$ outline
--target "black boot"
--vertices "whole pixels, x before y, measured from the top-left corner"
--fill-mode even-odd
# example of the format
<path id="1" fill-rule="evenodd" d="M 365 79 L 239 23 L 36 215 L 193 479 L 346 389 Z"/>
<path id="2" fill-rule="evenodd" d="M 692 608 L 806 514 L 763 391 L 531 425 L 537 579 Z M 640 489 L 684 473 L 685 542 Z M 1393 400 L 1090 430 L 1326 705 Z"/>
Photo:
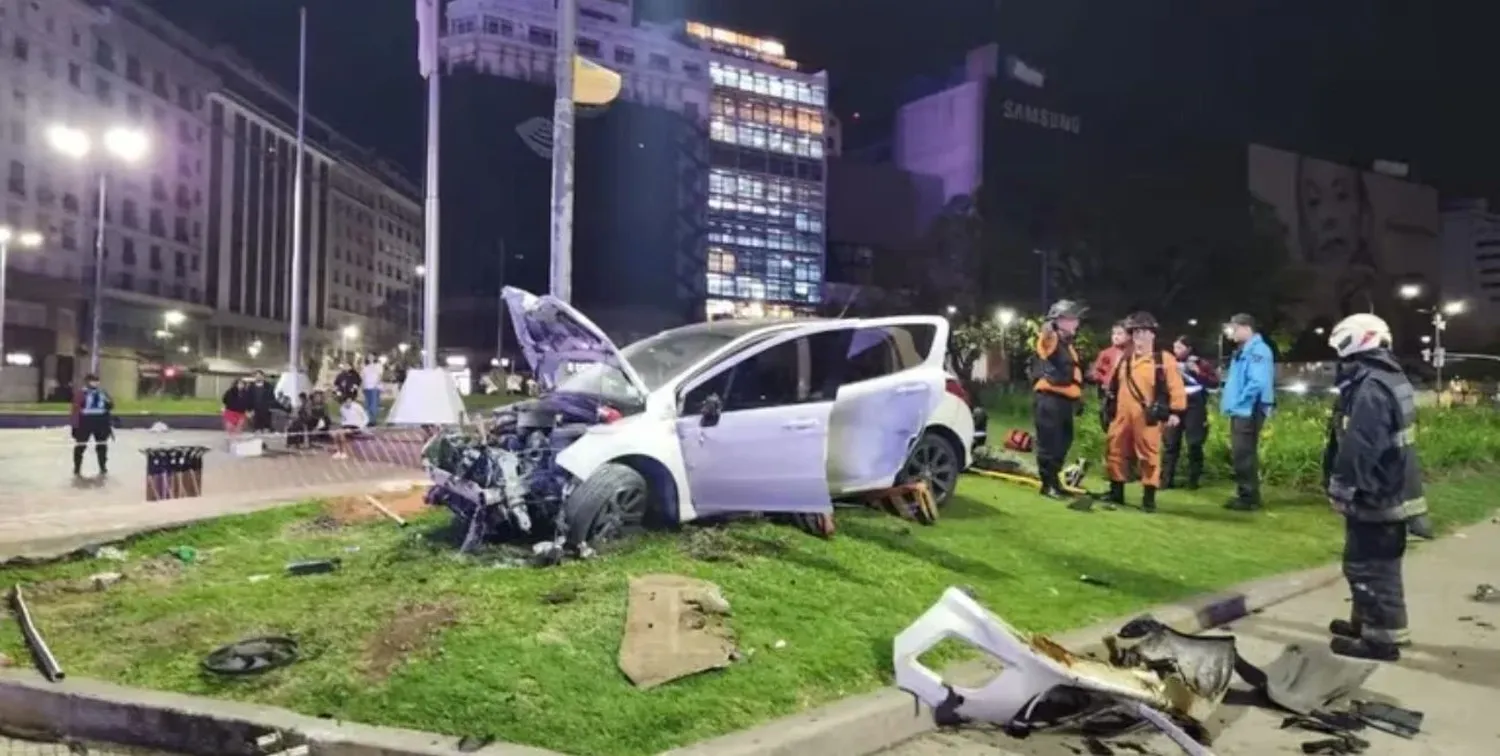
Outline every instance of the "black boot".
<path id="1" fill-rule="evenodd" d="M 1334 654 L 1351 658 L 1388 662 L 1395 662 L 1400 660 L 1400 648 L 1394 644 L 1377 642 L 1362 638 L 1335 637 L 1330 643 L 1330 648 Z"/>
<path id="2" fill-rule="evenodd" d="M 1108 493 L 1104 496 L 1104 501 L 1121 506 L 1125 503 L 1124 498 L 1124 490 L 1125 484 L 1122 482 L 1117 482 L 1111 481 Z"/>
<path id="3" fill-rule="evenodd" d="M 1039 491 L 1040 495 L 1046 498 L 1056 500 L 1061 500 L 1065 498 L 1065 494 L 1055 474 L 1043 477 L 1041 481 L 1041 486 Z"/>
<path id="4" fill-rule="evenodd" d="M 1159 489 L 1163 490 L 1168 490 L 1176 488 L 1175 481 L 1175 470 L 1168 469 L 1163 471 L 1161 476 Z"/>
<path id="5" fill-rule="evenodd" d="M 81 476 L 81 471 L 83 459 L 85 451 L 84 445 L 76 444 L 73 450 L 73 473 L 75 477 Z"/>
<path id="6" fill-rule="evenodd" d="M 1197 490 L 1200 486 L 1203 465 L 1200 451 L 1197 455 L 1191 455 L 1188 462 L 1187 477 L 1185 488 L 1189 490 Z"/>
<path id="7" fill-rule="evenodd" d="M 96 442 L 95 447 L 96 457 L 98 465 L 99 475 L 102 476 L 107 475 L 108 447 L 106 443 L 102 442 Z"/>
<path id="8" fill-rule="evenodd" d="M 1152 513 L 1156 512 L 1156 488 L 1151 486 L 1145 486 L 1143 492 L 1141 504 L 1143 512 Z"/>
<path id="9" fill-rule="evenodd" d="M 1249 512 L 1261 510 L 1261 503 L 1257 500 L 1247 500 L 1236 496 L 1225 502 L 1224 507 L 1228 510 Z"/>
<path id="10" fill-rule="evenodd" d="M 1363 626 L 1357 622 L 1341 619 L 1332 620 L 1328 627 L 1330 634 L 1341 638 L 1358 640 L 1362 638 L 1363 632 Z M 1408 639 L 1394 644 L 1399 647 L 1411 645 L 1411 641 Z"/>

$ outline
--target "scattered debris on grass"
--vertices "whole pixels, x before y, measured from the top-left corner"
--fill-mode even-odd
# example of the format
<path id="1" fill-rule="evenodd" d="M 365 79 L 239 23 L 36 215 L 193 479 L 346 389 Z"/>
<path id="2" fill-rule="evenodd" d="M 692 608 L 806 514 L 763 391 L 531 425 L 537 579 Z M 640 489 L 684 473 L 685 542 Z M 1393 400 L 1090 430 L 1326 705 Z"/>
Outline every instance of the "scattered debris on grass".
<path id="1" fill-rule="evenodd" d="M 424 511 L 427 507 L 421 490 L 409 490 L 400 492 L 391 492 L 368 496 L 343 497 L 326 501 L 323 506 L 323 513 L 318 519 L 328 518 L 334 529 L 343 526 L 373 522 L 392 516 L 399 518 L 401 522 Z M 372 506 L 372 501 L 377 502 L 379 507 Z"/>
<path id="2" fill-rule="evenodd" d="M 122 562 L 128 560 L 128 553 L 116 547 L 106 545 L 98 548 L 94 554 L 95 558 L 111 561 Z"/>
<path id="3" fill-rule="evenodd" d="M 193 564 L 199 560 L 199 553 L 197 549 L 193 547 L 180 545 L 167 550 L 167 554 L 171 555 L 184 564 Z"/>
<path id="4" fill-rule="evenodd" d="M 470 753 L 477 752 L 492 744 L 497 740 L 493 735 L 485 735 L 481 736 L 465 736 L 458 741 L 457 750 L 462 753 Z"/>
<path id="5" fill-rule="evenodd" d="M 406 527 L 408 523 L 404 518 L 384 505 L 379 499 L 372 495 L 368 495 L 363 498 L 369 505 L 373 507 L 384 516 L 394 522 L 400 527 Z"/>
<path id="6" fill-rule="evenodd" d="M 340 570 L 343 561 L 339 558 L 335 558 L 303 560 L 288 563 L 285 568 L 287 574 L 291 576 L 302 576 L 331 573 Z"/>
<path id="7" fill-rule="evenodd" d="M 98 573 L 90 576 L 88 579 L 95 591 L 103 591 L 124 579 L 123 573 L 114 572 L 108 573 Z"/>
<path id="8" fill-rule="evenodd" d="M 58 661 L 53 654 L 35 623 L 24 598 L 21 586 L 17 583 L 11 590 L 10 603 L 22 632 L 24 640 L 40 671 L 49 682 L 58 682 L 65 678 L 65 674 Z"/>
<path id="9" fill-rule="evenodd" d="M 1105 578 L 1084 574 L 1079 576 L 1079 582 L 1088 585 L 1105 588 L 1111 588 L 1114 586 L 1113 582 Z"/>
<path id="10" fill-rule="evenodd" d="M 728 667 L 737 656 L 732 631 L 725 622 L 731 608 L 717 584 L 677 575 L 661 574 L 634 578 L 630 580 L 625 631 L 619 654 L 619 667 L 638 689 L 648 689 L 701 672 Z"/>
<path id="11" fill-rule="evenodd" d="M 1500 601 L 1500 591 L 1494 586 L 1490 584 L 1480 584 L 1471 595 L 1471 599 L 1478 602 L 1491 602 Z"/>
<path id="12" fill-rule="evenodd" d="M 366 650 L 364 668 L 368 677 L 374 680 L 385 679 L 411 654 L 434 640 L 438 633 L 457 623 L 457 614 L 451 606 L 443 604 L 418 604 L 400 608 L 379 632 L 372 637 Z"/>
<path id="13" fill-rule="evenodd" d="M 246 639 L 220 647 L 209 653 L 201 662 L 203 669 L 213 674 L 230 676 L 257 675 L 292 664 L 299 659 L 299 645 L 294 639 L 278 636 L 266 636 Z"/>

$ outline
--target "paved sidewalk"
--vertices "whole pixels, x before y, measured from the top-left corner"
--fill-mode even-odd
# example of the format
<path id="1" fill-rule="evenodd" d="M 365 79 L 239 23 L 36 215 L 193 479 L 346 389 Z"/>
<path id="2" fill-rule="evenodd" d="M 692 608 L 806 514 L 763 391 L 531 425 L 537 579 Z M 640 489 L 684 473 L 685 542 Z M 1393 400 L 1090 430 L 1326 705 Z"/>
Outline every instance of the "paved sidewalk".
<path id="1" fill-rule="evenodd" d="M 1397 665 L 1384 665 L 1370 680 L 1365 690 L 1426 714 L 1422 734 L 1410 741 L 1374 731 L 1362 736 L 1371 741 L 1370 756 L 1492 756 L 1500 753 L 1500 629 L 1500 600 L 1481 604 L 1467 598 L 1479 583 L 1500 584 L 1500 524 L 1490 522 L 1414 551 L 1407 559 L 1407 592 L 1416 644 Z M 1244 656 L 1253 663 L 1267 663 L 1289 643 L 1327 643 L 1326 622 L 1347 612 L 1347 588 L 1341 584 L 1300 597 L 1231 626 Z M 1038 734 L 1022 742 L 983 728 L 967 728 L 957 731 L 935 733 L 885 751 L 886 756 L 1073 756 L 1087 752 L 1077 737 Z M 1299 730 L 1279 730 L 1282 714 L 1254 708 L 1226 705 L 1215 716 L 1223 724 L 1213 749 L 1216 756 L 1261 756 L 1302 753 L 1300 744 L 1324 737 Z M 1152 754 L 1176 754 L 1182 751 L 1160 737 L 1125 737 L 1119 740 L 1145 744 Z"/>
<path id="2" fill-rule="evenodd" d="M 49 557 L 98 540 L 214 516 L 245 512 L 314 497 L 344 495 L 375 490 L 382 483 L 417 479 L 422 476 L 416 459 L 420 444 L 419 432 L 382 431 L 356 447 L 351 459 L 333 459 L 327 449 L 294 453 L 278 452 L 255 458 L 240 458 L 227 453 L 222 432 L 176 431 L 158 434 L 145 431 L 120 430 L 112 443 L 109 477 L 95 477 L 93 452 L 86 453 L 83 479 L 71 477 L 72 443 L 64 430 L 0 430 L 0 560 L 20 555 Z M 164 445 L 202 445 L 212 450 L 204 457 L 202 497 L 146 502 L 144 449 Z M 279 439 L 267 446 L 281 447 Z"/>

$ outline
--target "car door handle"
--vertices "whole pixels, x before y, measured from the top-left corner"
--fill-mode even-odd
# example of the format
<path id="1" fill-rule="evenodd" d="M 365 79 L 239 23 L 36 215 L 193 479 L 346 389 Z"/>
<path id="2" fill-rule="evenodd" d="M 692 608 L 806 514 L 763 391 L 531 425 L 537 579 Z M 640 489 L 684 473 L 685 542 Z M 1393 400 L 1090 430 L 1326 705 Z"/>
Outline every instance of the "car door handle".
<path id="1" fill-rule="evenodd" d="M 911 394 L 921 392 L 926 390 L 926 384 L 916 383 L 900 385 L 897 389 L 897 394 Z"/>
<path id="2" fill-rule="evenodd" d="M 819 426 L 819 422 L 814 419 L 799 419 L 790 421 L 782 425 L 784 429 L 797 431 L 800 430 L 809 430 Z"/>

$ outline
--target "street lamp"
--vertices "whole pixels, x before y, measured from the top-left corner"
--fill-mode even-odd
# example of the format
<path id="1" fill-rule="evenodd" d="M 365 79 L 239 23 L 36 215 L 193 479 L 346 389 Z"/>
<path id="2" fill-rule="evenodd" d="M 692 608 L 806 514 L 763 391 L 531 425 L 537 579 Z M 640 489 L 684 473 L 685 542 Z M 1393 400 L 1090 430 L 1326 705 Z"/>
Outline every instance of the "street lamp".
<path id="1" fill-rule="evenodd" d="M 163 317 L 164 323 L 169 327 L 176 327 L 182 325 L 186 320 L 186 315 L 182 312 L 178 310 L 172 310 L 164 312 Z"/>
<path id="2" fill-rule="evenodd" d="M 1399 298 L 1409 301 L 1420 297 L 1422 293 L 1422 288 L 1419 284 L 1409 283 L 1398 287 L 1397 293 Z"/>
<path id="3" fill-rule="evenodd" d="M 257 339 L 247 346 L 247 352 L 252 359 L 258 357 L 263 347 L 261 340 Z"/>
<path id="4" fill-rule="evenodd" d="M 1441 308 L 1442 313 L 1449 316 L 1454 316 L 1462 314 L 1467 311 L 1467 301 L 1459 300 L 1444 303 Z"/>
<path id="5" fill-rule="evenodd" d="M 1430 312 L 1433 330 L 1431 338 L 1431 361 L 1435 369 L 1436 385 L 1437 392 L 1441 394 L 1443 387 L 1442 371 L 1445 361 L 1445 351 L 1442 346 L 1441 337 L 1442 332 L 1446 330 L 1447 318 L 1463 314 L 1466 310 L 1466 302 L 1462 300 L 1452 300 L 1425 312 Z"/>
<path id="6" fill-rule="evenodd" d="M 0 354 L 4 354 L 4 336 L 5 318 L 8 260 L 9 246 L 13 242 L 22 247 L 39 247 L 44 239 L 39 233 L 32 231 L 15 232 L 9 226 L 0 226 Z"/>
<path id="7" fill-rule="evenodd" d="M 357 325 L 351 324 L 345 326 L 340 330 L 341 346 L 346 355 L 351 351 L 349 344 L 358 339 L 361 331 Z"/>
<path id="8" fill-rule="evenodd" d="M 947 315 L 951 317 L 957 313 L 957 307 L 953 305 L 948 305 L 945 310 Z"/>
<path id="9" fill-rule="evenodd" d="M 996 313 L 996 318 L 1002 328 L 1009 328 L 1016 318 L 1016 311 L 1010 308 L 1000 308 Z"/>
<path id="10" fill-rule="evenodd" d="M 1190 318 L 1187 322 L 1189 327 L 1198 327 L 1199 321 L 1195 318 Z"/>
<path id="11" fill-rule="evenodd" d="M 102 307 L 104 280 L 104 241 L 108 180 L 109 172 L 101 162 L 98 173 L 97 210 L 95 242 L 94 279 L 90 349 L 91 373 L 98 374 L 101 351 Z M 142 130 L 124 127 L 112 127 L 104 131 L 100 139 L 106 158 L 130 165 L 139 163 L 149 151 L 149 138 Z M 54 124 L 46 130 L 46 140 L 57 153 L 74 160 L 85 161 L 93 152 L 95 138 L 85 130 L 62 124 Z"/>

